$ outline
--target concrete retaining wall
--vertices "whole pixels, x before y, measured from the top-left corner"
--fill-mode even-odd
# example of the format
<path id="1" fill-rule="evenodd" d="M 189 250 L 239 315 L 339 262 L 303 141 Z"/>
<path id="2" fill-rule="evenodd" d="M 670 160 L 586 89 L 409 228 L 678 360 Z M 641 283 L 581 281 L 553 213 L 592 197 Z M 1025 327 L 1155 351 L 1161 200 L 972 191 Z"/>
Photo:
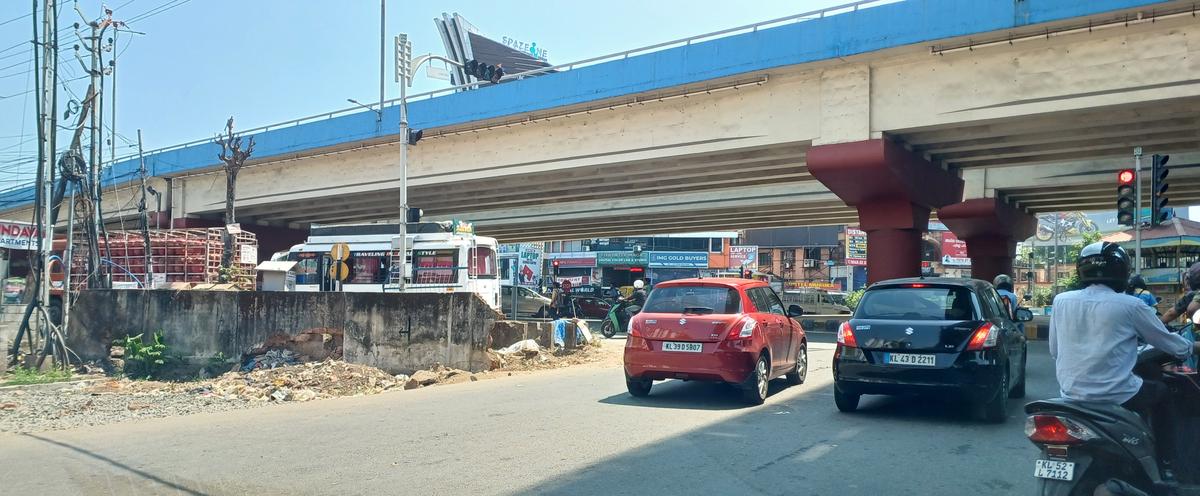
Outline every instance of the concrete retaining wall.
<path id="1" fill-rule="evenodd" d="M 347 361 L 377 366 L 391 373 L 409 373 L 438 363 L 475 372 L 487 368 L 486 352 L 489 328 L 501 317 L 476 296 L 468 293 L 446 294 L 350 293 L 98 290 L 83 291 L 71 310 L 68 345 L 85 360 L 105 360 L 112 342 L 127 335 L 162 331 L 170 353 L 201 359 L 221 353 L 228 357 L 238 357 L 266 344 L 306 333 L 344 334 L 343 355 Z"/>

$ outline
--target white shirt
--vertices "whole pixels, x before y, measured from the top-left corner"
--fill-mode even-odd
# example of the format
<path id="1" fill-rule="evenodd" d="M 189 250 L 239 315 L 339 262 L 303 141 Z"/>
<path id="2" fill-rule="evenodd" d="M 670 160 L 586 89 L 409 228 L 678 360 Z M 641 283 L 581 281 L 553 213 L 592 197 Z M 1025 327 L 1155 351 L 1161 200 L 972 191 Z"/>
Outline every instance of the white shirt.
<path id="1" fill-rule="evenodd" d="M 1153 309 L 1136 297 L 1115 292 L 1106 286 L 1097 284 L 1081 290 L 1065 292 L 1054 298 L 1049 333 L 1050 354 L 1055 359 L 1056 375 L 1064 398 L 1085 401 L 1095 401 L 1121 404 L 1132 398 L 1142 386 L 1142 379 L 1131 373 L 1137 358 L 1138 337 L 1163 351 L 1182 359 L 1188 358 L 1192 351 L 1192 343 L 1182 336 L 1170 332 L 1156 316 Z"/>

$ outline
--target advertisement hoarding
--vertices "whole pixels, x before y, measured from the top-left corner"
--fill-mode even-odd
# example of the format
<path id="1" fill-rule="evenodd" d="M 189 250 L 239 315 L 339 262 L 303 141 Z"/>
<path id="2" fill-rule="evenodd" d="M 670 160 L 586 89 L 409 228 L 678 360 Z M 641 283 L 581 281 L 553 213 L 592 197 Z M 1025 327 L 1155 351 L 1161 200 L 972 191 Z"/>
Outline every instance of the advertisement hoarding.
<path id="1" fill-rule="evenodd" d="M 730 245 L 728 268 L 733 269 L 740 269 L 744 268 L 753 269 L 757 269 L 758 249 L 757 245 Z"/>
<path id="2" fill-rule="evenodd" d="M 541 244 L 533 243 L 522 244 L 519 254 L 517 276 L 517 283 L 522 286 L 528 286 L 532 287 L 538 285 L 538 280 L 541 276 L 542 256 Z"/>
<path id="3" fill-rule="evenodd" d="M 950 231 L 941 232 L 942 266 L 969 266 L 971 262 L 968 255 L 966 242 L 959 239 Z"/>
<path id="4" fill-rule="evenodd" d="M 846 265 L 855 266 L 867 266 L 867 233 L 856 227 L 847 226 L 845 230 L 845 245 L 846 249 L 845 260 Z"/>

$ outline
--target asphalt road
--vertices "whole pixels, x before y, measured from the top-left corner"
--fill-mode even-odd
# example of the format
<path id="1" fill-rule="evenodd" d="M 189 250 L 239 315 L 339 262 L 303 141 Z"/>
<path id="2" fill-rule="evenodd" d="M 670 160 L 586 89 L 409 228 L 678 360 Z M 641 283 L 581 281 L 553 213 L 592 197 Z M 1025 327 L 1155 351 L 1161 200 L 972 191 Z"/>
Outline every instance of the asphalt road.
<path id="1" fill-rule="evenodd" d="M 842 415 L 834 407 L 831 390 L 829 335 L 814 334 L 810 353 L 814 362 L 807 384 L 791 388 L 776 383 L 765 406 L 743 407 L 735 390 L 717 385 L 675 382 L 656 384 L 650 398 L 635 400 L 627 395 L 619 367 L 586 366 L 420 390 L 24 435 L 0 434 L 0 486 L 6 494 L 373 494 L 775 494 L 852 495 L 856 494 L 1001 495 L 1033 493 L 1033 447 L 1023 436 L 1022 401 L 1011 402 L 1009 422 L 994 426 L 973 420 L 961 405 L 929 399 L 865 397 L 859 413 Z M 1031 343 L 1029 399 L 1054 396 L 1056 388 L 1045 344 Z"/>

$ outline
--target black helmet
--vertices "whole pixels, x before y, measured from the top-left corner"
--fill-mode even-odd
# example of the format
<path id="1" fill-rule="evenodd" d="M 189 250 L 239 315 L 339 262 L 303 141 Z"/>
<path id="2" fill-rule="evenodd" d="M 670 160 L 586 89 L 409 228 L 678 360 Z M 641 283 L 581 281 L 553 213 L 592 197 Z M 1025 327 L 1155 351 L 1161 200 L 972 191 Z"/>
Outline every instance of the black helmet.
<path id="1" fill-rule="evenodd" d="M 1127 289 L 1128 291 L 1141 290 L 1146 290 L 1148 289 L 1144 278 L 1140 275 L 1135 274 L 1129 278 Z"/>
<path id="2" fill-rule="evenodd" d="M 1012 279 L 1009 275 L 1005 274 L 999 274 L 994 278 L 993 283 L 996 289 L 1000 290 L 1004 290 L 1013 291 L 1013 283 Z"/>
<path id="3" fill-rule="evenodd" d="M 1131 263 L 1128 255 L 1123 248 L 1114 243 L 1102 241 L 1085 246 L 1081 251 L 1077 263 L 1077 271 L 1079 283 L 1084 287 L 1094 284 L 1103 284 L 1118 292 L 1124 292 L 1129 279 Z"/>
<path id="4" fill-rule="evenodd" d="M 1194 291 L 1200 290 L 1200 262 L 1196 262 L 1187 269 L 1185 276 L 1185 281 L 1190 289 Z"/>

